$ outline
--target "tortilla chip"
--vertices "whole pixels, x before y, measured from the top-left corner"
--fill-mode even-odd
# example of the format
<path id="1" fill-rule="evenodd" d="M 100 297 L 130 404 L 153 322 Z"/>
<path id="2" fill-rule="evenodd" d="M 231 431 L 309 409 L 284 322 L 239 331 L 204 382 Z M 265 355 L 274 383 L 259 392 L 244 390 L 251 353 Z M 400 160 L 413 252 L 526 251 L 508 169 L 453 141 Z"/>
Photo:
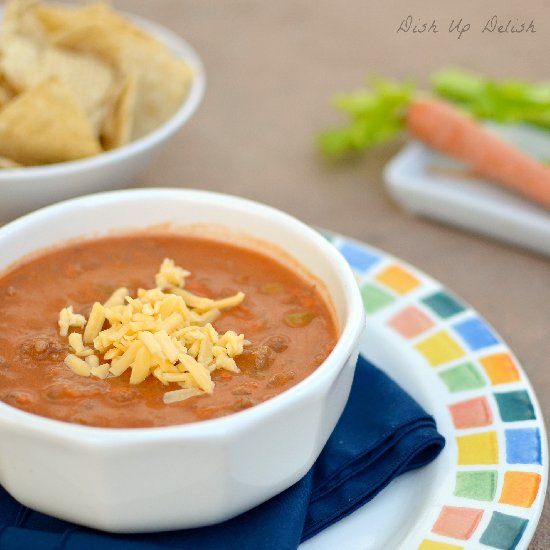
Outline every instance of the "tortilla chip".
<path id="1" fill-rule="evenodd" d="M 100 2 L 85 6 L 40 5 L 37 0 L 10 0 L 6 5 L 0 28 L 0 153 L 7 158 L 6 164 L 12 161 L 27 164 L 58 162 L 98 153 L 101 144 L 106 150 L 121 146 L 152 131 L 172 116 L 186 98 L 192 79 L 192 69 L 168 50 L 161 42 L 118 14 L 107 4 Z"/>
<path id="2" fill-rule="evenodd" d="M 0 112 L 0 155 L 25 165 L 44 164 L 72 160 L 98 154 L 101 149 L 90 122 L 68 87 L 57 79 L 52 78 L 42 82 L 37 86 L 22 93 L 6 105 Z"/>
<path id="3" fill-rule="evenodd" d="M 192 78 L 192 72 L 189 66 L 176 58 L 165 48 L 159 44 L 154 49 L 144 42 L 128 39 L 123 57 L 123 69 L 136 76 L 136 103 L 132 139 L 137 139 L 151 132 L 171 117 L 183 102 L 188 92 Z"/>
<path id="4" fill-rule="evenodd" d="M 19 91 L 23 91 L 36 86 L 50 77 L 56 77 L 70 89 L 92 121 L 97 134 L 103 123 L 101 108 L 108 97 L 114 81 L 114 73 L 106 64 L 94 57 L 67 51 L 51 46 L 41 46 L 31 39 L 21 36 L 7 34 L 0 37 L 0 70 L 4 75 L 9 84 Z"/>
<path id="5" fill-rule="evenodd" d="M 24 166 L 8 158 L 0 156 L 0 169 L 6 169 L 19 168 Z"/>
<path id="6" fill-rule="evenodd" d="M 136 79 L 136 94 L 135 117 L 131 139 L 136 139 L 148 133 L 170 118 L 181 104 L 187 94 L 192 78 L 192 71 L 188 65 L 176 57 L 161 43 L 119 16 L 105 4 L 93 4 L 67 15 L 42 7 L 36 9 L 42 21 L 50 21 L 46 24 L 51 30 L 49 37 L 56 46 L 84 53 L 95 55 L 111 65 L 121 74 Z"/>
<path id="7" fill-rule="evenodd" d="M 74 6 L 39 5 L 36 1 L 33 10 L 35 15 L 40 22 L 47 33 L 54 33 L 71 27 L 71 22 L 77 12 L 77 8 Z"/>
<path id="8" fill-rule="evenodd" d="M 122 146 L 130 141 L 132 133 L 133 115 L 135 111 L 136 87 L 135 77 L 128 77 L 122 86 L 116 101 L 110 114 L 106 117 L 101 136 L 102 146 L 107 150 Z"/>
<path id="9" fill-rule="evenodd" d="M 35 11 L 38 19 L 42 22 L 51 43 L 63 48 L 96 56 L 113 67 L 119 69 L 122 63 L 120 52 L 122 37 L 133 36 L 135 39 L 155 43 L 154 39 L 119 16 L 106 5 L 101 2 L 85 6 L 79 9 L 69 9 L 46 5 L 37 7 Z"/>
<path id="10" fill-rule="evenodd" d="M 44 43 L 46 38 L 45 30 L 35 11 L 35 7 L 38 0 L 11 0 L 6 5 L 2 22 L 2 33 L 18 34 L 34 40 L 40 43 Z"/>
<path id="11" fill-rule="evenodd" d="M 0 76 L 0 109 L 10 101 L 16 94 L 15 92 L 2 76 Z"/>
<path id="12" fill-rule="evenodd" d="M 93 28 L 101 29 L 104 39 L 109 35 L 115 37 L 120 34 L 133 35 L 143 40 L 155 42 L 155 39 L 119 15 L 104 2 L 98 2 L 78 8 L 74 7 L 63 7 L 52 5 L 37 5 L 34 9 L 34 13 L 53 42 L 64 43 L 64 36 L 68 36 L 72 32 L 80 29 Z M 109 58 L 109 52 L 94 40 L 94 35 L 88 35 L 94 44 L 90 51 L 95 51 L 93 48 L 100 46 L 102 53 L 101 57 Z M 80 42 L 74 44 L 79 46 L 79 51 L 85 51 L 80 48 L 86 48 L 87 44 Z M 67 38 L 66 46 L 70 42 L 72 38 Z"/>

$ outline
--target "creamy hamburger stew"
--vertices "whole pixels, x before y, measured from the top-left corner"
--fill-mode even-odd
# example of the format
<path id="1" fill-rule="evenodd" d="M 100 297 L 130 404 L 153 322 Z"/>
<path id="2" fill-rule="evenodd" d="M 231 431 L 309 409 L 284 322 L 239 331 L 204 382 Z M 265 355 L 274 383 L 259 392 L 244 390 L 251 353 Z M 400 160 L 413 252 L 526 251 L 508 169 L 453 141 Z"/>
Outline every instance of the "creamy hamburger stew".
<path id="1" fill-rule="evenodd" d="M 346 259 L 322 235 L 291 216 L 261 203 L 218 193 L 188 189 L 136 189 L 85 196 L 41 209 L 0 228 L 0 394 L 0 483 L 19 502 L 41 512 L 93 528 L 115 532 L 143 532 L 188 528 L 214 524 L 246 511 L 291 486 L 312 467 L 342 413 L 350 391 L 366 318 L 358 284 Z M 78 343 L 68 334 L 81 333 L 83 348 L 95 349 L 94 342 L 84 343 L 86 326 L 67 328 L 67 336 L 60 335 L 60 311 L 70 307 L 89 323 L 94 303 L 105 304 L 119 288 L 126 287 L 131 299 L 141 299 L 138 291 L 157 288 L 156 274 L 166 258 L 189 273 L 181 289 L 216 301 L 244 293 L 241 303 L 221 310 L 219 318 L 210 321 L 220 338 L 229 330 L 243 337 L 243 353 L 234 357 L 238 373 L 219 368 L 210 372 L 214 391 L 166 404 L 164 394 L 182 389 L 178 382 L 163 383 L 152 373 L 139 384 L 130 384 L 132 366 L 118 377 L 96 378 L 75 373 L 65 363 L 66 355 L 77 355 Z M 154 473 L 154 484 L 144 474 L 144 465 Z M 99 365 L 114 361 L 99 357 Z M 193 472 L 182 476 L 173 472 Z"/>
<path id="2" fill-rule="evenodd" d="M 9 269 L 0 278 L 0 401 L 32 413 L 69 422 L 102 427 L 145 427 L 175 425 L 223 416 L 259 404 L 306 378 L 329 355 L 339 336 L 332 309 L 313 280 L 271 256 L 250 248 L 193 233 L 138 233 L 85 240 L 41 253 Z"/>

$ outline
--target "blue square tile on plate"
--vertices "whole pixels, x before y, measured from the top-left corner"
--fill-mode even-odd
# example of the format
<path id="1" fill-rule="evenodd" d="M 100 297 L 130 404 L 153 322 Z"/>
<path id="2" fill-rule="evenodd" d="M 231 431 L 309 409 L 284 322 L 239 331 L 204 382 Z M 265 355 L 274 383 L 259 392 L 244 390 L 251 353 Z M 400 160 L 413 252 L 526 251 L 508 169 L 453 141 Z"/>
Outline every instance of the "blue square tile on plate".
<path id="1" fill-rule="evenodd" d="M 509 429 L 505 430 L 506 446 L 506 460 L 508 464 L 541 464 L 542 459 L 541 450 L 541 442 L 539 428 L 522 428 L 520 429 Z"/>
<path id="2" fill-rule="evenodd" d="M 476 351 L 499 343 L 499 341 L 487 324 L 477 317 L 473 317 L 452 326 L 472 351 Z"/>
<path id="3" fill-rule="evenodd" d="M 356 246 L 350 243 L 344 243 L 338 246 L 338 250 L 346 259 L 352 268 L 358 271 L 366 271 L 368 270 L 381 260 L 381 256 L 377 255 L 358 246 Z"/>

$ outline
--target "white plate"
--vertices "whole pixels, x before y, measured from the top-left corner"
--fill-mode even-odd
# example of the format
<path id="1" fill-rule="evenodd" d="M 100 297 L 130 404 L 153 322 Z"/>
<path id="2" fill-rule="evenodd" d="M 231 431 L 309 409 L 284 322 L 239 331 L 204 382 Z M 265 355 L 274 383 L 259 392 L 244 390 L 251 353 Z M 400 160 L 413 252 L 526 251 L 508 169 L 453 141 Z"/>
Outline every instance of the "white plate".
<path id="1" fill-rule="evenodd" d="M 409 211 L 495 238 L 550 256 L 550 211 L 534 204 L 498 186 L 470 176 L 463 167 L 416 141 L 406 146 L 386 167 L 384 174 L 387 190 L 399 204 Z M 535 157 L 548 162 L 550 153 L 550 132 L 524 126 L 508 126 L 491 124 L 491 126 L 499 135 Z"/>
<path id="2" fill-rule="evenodd" d="M 525 549 L 533 535 L 543 506 L 548 474 L 548 456 L 546 435 L 541 413 L 532 388 L 516 358 L 494 330 L 473 310 L 431 278 L 407 264 L 371 247 L 340 236 L 327 235 L 346 257 L 354 270 L 366 304 L 368 328 L 361 348 L 365 356 L 393 377 L 435 417 L 439 431 L 446 437 L 446 447 L 439 457 L 428 466 L 406 474 L 397 479 L 371 502 L 300 546 L 300 550 L 362 550 L 389 549 L 454 550 L 478 548 Z"/>

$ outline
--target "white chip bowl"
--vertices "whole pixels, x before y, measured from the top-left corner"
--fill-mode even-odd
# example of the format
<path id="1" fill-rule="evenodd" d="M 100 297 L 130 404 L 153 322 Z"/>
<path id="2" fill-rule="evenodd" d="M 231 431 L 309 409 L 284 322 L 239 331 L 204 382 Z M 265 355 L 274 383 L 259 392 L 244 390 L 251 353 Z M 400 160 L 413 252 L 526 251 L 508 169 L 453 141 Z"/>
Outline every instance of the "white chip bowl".
<path id="1" fill-rule="evenodd" d="M 169 48 L 174 54 L 185 61 L 192 68 L 194 75 L 189 91 L 182 104 L 172 117 L 151 133 L 126 145 L 98 155 L 78 160 L 47 165 L 0 170 L 0 224 L 32 210 L 62 200 L 90 193 L 124 188 L 134 183 L 164 143 L 186 123 L 198 107 L 203 97 L 206 84 L 205 71 L 200 58 L 193 48 L 179 36 L 161 25 L 129 14 L 125 14 L 141 28 L 155 36 Z"/>
<path id="2" fill-rule="evenodd" d="M 19 501 L 32 508 L 72 522 L 112 532 L 142 532 L 202 526 L 226 520 L 261 503 L 292 485 L 308 471 L 321 451 L 340 416 L 348 398 L 365 321 L 361 298 L 353 273 L 340 253 L 320 234 L 289 215 L 256 202 L 217 193 L 172 189 L 139 189 L 98 194 L 70 200 L 34 212 L 0 228 L 0 271 L 29 253 L 82 236 L 103 235 L 113 230 L 138 229 L 166 222 L 176 224 L 220 224 L 282 249 L 325 285 L 341 331 L 336 346 L 324 362 L 303 381 L 270 400 L 230 416 L 179 426 L 131 429 L 87 427 L 33 415 L 0 402 L 0 484 Z"/>

